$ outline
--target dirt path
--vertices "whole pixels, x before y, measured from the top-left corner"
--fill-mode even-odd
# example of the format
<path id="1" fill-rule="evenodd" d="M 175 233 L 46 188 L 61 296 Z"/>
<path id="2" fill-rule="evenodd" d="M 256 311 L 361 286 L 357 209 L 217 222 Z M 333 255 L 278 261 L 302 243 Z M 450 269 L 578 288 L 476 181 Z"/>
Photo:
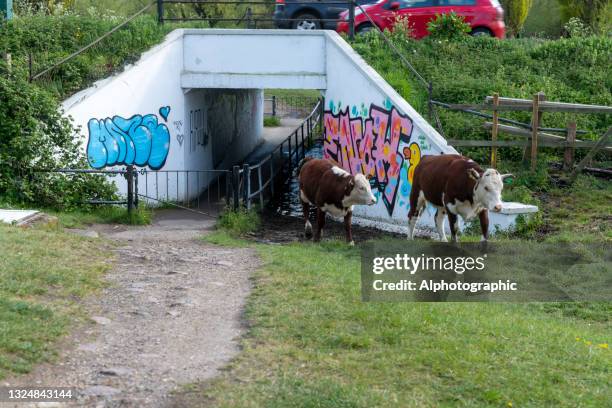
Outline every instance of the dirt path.
<path id="1" fill-rule="evenodd" d="M 38 405 L 47 406 L 122 407 L 164 407 L 169 401 L 169 393 L 181 385 L 209 379 L 238 352 L 238 341 L 245 329 L 240 317 L 250 288 L 249 274 L 259 263 L 252 249 L 228 249 L 207 244 L 198 238 L 211 229 L 214 221 L 206 218 L 176 219 L 170 214 L 152 226 L 140 227 L 95 226 L 89 229 L 117 243 L 115 266 L 107 276 L 109 286 L 98 296 L 90 298 L 84 306 L 94 322 L 66 339 L 66 346 L 56 363 L 42 365 L 29 375 L 2 384 L 29 386 L 67 386 L 79 388 L 79 399 L 67 405 Z"/>

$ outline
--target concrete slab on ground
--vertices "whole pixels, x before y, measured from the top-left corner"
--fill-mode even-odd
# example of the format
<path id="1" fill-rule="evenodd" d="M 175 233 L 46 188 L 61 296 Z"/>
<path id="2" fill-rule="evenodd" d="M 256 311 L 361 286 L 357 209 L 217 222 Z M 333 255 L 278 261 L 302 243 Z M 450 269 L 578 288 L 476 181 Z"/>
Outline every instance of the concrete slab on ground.
<path id="1" fill-rule="evenodd" d="M 0 221 L 4 223 L 11 224 L 18 224 L 22 223 L 26 221 L 30 218 L 35 216 L 40 212 L 36 210 L 18 210 L 0 209 Z"/>

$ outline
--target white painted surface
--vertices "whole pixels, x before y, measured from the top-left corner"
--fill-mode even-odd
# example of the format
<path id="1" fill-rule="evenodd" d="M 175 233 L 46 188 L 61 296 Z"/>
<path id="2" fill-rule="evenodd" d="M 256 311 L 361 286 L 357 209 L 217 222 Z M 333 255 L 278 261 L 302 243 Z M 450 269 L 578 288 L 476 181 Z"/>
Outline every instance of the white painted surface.
<path id="1" fill-rule="evenodd" d="M 33 210 L 12 210 L 0 209 L 0 222 L 7 223 L 7 224 L 18 223 L 34 215 L 39 213 L 39 211 Z"/>

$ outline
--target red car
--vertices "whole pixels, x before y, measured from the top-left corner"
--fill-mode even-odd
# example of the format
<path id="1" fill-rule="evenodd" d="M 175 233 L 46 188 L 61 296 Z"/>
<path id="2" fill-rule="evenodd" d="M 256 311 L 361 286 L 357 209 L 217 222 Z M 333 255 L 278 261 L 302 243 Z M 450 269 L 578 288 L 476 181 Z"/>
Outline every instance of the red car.
<path id="1" fill-rule="evenodd" d="M 407 17 L 415 38 L 422 38 L 428 35 L 427 23 L 435 18 L 437 14 L 445 14 L 453 11 L 458 15 L 463 16 L 465 20 L 472 28 L 471 35 L 486 35 L 504 39 L 505 33 L 504 12 L 498 0 L 380 0 L 373 4 L 362 6 L 376 25 L 382 29 L 392 30 L 397 18 Z M 355 33 L 362 33 L 372 30 L 374 27 L 366 15 L 357 7 L 355 11 Z M 337 31 L 341 33 L 349 33 L 348 10 L 340 14 L 342 21 L 337 24 Z"/>

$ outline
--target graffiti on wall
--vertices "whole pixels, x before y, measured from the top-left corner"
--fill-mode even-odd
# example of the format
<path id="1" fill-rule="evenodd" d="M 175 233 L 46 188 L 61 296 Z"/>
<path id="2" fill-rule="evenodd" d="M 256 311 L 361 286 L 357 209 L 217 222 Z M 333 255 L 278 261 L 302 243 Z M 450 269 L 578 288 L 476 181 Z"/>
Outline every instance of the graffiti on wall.
<path id="1" fill-rule="evenodd" d="M 413 126 L 411 119 L 399 112 L 395 107 L 389 105 L 388 109 L 372 104 L 367 111 L 362 105 L 361 114 L 355 106 L 352 110 L 353 118 L 349 113 L 349 106 L 344 111 L 340 108 L 336 114 L 333 108 L 324 112 L 325 141 L 324 150 L 325 157 L 334 160 L 352 174 L 362 173 L 370 177 L 373 188 L 377 189 L 389 214 L 392 214 L 400 192 L 402 199 L 401 204 L 407 203 L 414 169 L 420 160 L 421 152 L 419 144 L 410 142 Z"/>
<path id="2" fill-rule="evenodd" d="M 97 169 L 108 166 L 123 165 L 149 166 L 151 170 L 158 170 L 164 165 L 168 155 L 170 144 L 170 133 L 165 123 L 160 123 L 157 114 L 140 115 L 136 114 L 128 119 L 118 116 L 101 119 L 93 118 L 89 120 L 88 125 L 89 137 L 87 147 L 87 156 L 90 166 Z M 168 105 L 159 109 L 159 115 L 166 122 L 171 109 Z"/>

